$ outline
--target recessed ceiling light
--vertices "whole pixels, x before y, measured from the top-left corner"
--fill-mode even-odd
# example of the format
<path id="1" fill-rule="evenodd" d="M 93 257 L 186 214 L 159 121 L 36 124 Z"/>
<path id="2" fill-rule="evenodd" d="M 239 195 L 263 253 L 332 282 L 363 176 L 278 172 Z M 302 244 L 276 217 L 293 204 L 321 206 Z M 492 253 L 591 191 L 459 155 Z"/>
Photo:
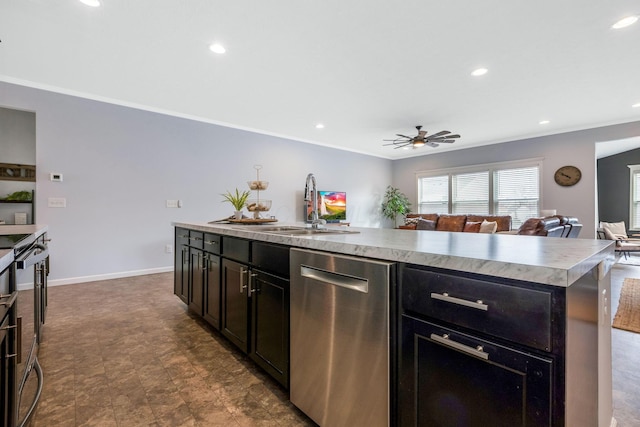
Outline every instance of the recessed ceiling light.
<path id="1" fill-rule="evenodd" d="M 619 29 L 624 28 L 633 24 L 638 20 L 638 16 L 628 16 L 618 21 L 614 24 L 612 26 L 613 29 Z"/>
<path id="2" fill-rule="evenodd" d="M 551 122 L 548 120 L 542 120 L 538 123 L 541 125 L 549 124 Z"/>
<path id="3" fill-rule="evenodd" d="M 222 54 L 226 52 L 226 50 L 223 45 L 216 43 L 214 43 L 209 46 L 209 48 L 210 50 L 215 53 Z"/>
<path id="4" fill-rule="evenodd" d="M 101 4 L 99 0 L 80 0 L 82 3 L 88 6 L 95 7 L 99 7 Z"/>
<path id="5" fill-rule="evenodd" d="M 487 73 L 488 71 L 488 69 L 484 68 L 479 68 L 472 71 L 471 75 L 474 76 L 481 76 Z"/>
<path id="6" fill-rule="evenodd" d="M 323 129 L 325 127 L 324 124 L 320 123 L 319 123 L 314 126 L 318 129 Z"/>
<path id="7" fill-rule="evenodd" d="M 640 103 L 635 103 L 637 104 L 633 104 L 632 107 L 633 108 L 640 108 Z"/>

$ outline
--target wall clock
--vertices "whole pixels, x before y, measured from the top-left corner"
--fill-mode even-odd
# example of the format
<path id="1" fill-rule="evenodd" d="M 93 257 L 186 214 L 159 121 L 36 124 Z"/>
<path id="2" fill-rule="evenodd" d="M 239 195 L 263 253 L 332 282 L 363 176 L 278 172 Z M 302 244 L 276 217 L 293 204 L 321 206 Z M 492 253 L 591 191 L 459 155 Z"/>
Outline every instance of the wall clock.
<path id="1" fill-rule="evenodd" d="M 576 184 L 580 181 L 581 177 L 581 173 L 580 169 L 574 166 L 569 165 L 561 167 L 555 172 L 554 177 L 555 182 L 559 185 L 564 186 L 572 186 Z"/>

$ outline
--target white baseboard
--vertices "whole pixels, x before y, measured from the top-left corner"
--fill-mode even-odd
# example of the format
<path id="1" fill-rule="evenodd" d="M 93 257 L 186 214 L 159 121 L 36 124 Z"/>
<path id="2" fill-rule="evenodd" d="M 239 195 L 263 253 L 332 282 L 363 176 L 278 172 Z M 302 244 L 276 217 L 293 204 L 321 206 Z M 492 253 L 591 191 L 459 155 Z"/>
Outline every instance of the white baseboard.
<path id="1" fill-rule="evenodd" d="M 170 266 L 166 267 L 161 267 L 149 269 L 112 273 L 98 275 L 50 280 L 47 281 L 47 286 L 57 286 L 81 283 L 98 281 L 137 276 L 160 273 L 170 272 L 174 270 L 174 266 Z M 17 284 L 18 290 L 25 290 L 34 288 L 32 283 Z"/>

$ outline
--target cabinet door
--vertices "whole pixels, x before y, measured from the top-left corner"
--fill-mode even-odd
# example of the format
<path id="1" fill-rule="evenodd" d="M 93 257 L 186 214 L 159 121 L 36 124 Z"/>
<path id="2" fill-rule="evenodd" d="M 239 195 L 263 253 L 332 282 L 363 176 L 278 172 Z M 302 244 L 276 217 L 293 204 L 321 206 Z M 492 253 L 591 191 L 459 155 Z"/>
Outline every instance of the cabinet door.
<path id="1" fill-rule="evenodd" d="M 222 262 L 222 324 L 221 331 L 224 335 L 244 352 L 248 352 L 248 322 L 249 304 L 247 284 L 248 280 L 248 266 L 228 259 L 223 259 Z"/>
<path id="2" fill-rule="evenodd" d="M 399 426 L 454 426 L 458 425 L 484 427 L 489 426 L 552 426 L 552 361 L 403 315 L 402 319 L 399 382 Z"/>
<path id="3" fill-rule="evenodd" d="M 189 283 L 188 304 L 189 310 L 203 317 L 204 297 L 204 288 L 205 268 L 204 251 L 190 247 L 190 261 L 189 266 L 190 270 Z"/>
<path id="4" fill-rule="evenodd" d="M 174 278 L 174 294 L 178 296 L 184 303 L 188 303 L 188 286 L 189 264 L 189 250 L 188 246 L 189 238 L 189 231 L 181 228 L 176 228 L 175 233 L 175 239 Z"/>
<path id="5" fill-rule="evenodd" d="M 220 311 L 221 297 L 220 274 L 221 270 L 220 261 L 220 257 L 206 252 L 205 257 L 205 296 L 204 319 L 212 326 L 219 330 L 220 328 Z"/>
<path id="6" fill-rule="evenodd" d="M 250 287 L 252 310 L 252 343 L 250 356 L 253 360 L 286 388 L 288 388 L 289 356 L 289 281 L 282 278 L 258 271 L 251 271 Z"/>

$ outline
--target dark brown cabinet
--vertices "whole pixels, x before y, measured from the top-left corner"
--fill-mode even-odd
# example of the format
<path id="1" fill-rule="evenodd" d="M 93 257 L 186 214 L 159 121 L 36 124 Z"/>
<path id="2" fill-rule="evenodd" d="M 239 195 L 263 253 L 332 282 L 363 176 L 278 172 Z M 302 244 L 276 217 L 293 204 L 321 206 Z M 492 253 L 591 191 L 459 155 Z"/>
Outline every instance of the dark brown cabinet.
<path id="1" fill-rule="evenodd" d="M 184 303 L 188 303 L 189 270 L 189 230 L 181 228 L 175 228 L 175 242 L 174 246 L 175 250 L 174 265 L 174 294 L 178 296 Z"/>
<path id="2" fill-rule="evenodd" d="M 564 290 L 518 281 L 498 281 L 494 278 L 407 265 L 401 267 L 399 336 L 398 343 L 398 426 L 560 426 L 564 425 L 564 324 L 563 309 L 565 302 Z"/>
<path id="3" fill-rule="evenodd" d="M 205 279 L 205 294 L 204 319 L 216 329 L 220 329 L 221 307 L 221 260 L 219 256 L 212 253 L 205 253 L 204 257 Z"/>
<path id="4" fill-rule="evenodd" d="M 401 376 L 399 426 L 510 426 L 552 426 L 552 359 L 540 357 L 435 324 L 403 315 L 402 320 Z"/>
<path id="5" fill-rule="evenodd" d="M 203 316 L 204 312 L 205 284 L 205 269 L 206 255 L 201 249 L 193 248 L 189 248 L 189 266 L 188 299 L 188 306 L 191 311 L 200 316 Z"/>
<path id="6" fill-rule="evenodd" d="M 250 357 L 260 366 L 283 385 L 288 388 L 289 368 L 289 280 L 254 269 L 252 284 L 252 312 Z"/>
<path id="7" fill-rule="evenodd" d="M 222 282 L 222 333 L 267 372 L 284 386 L 288 388 L 289 353 L 289 247 L 223 236 Z"/>
<path id="8" fill-rule="evenodd" d="M 202 317 L 279 382 L 288 389 L 289 373 L 289 247 L 184 229 L 178 227 L 175 231 L 175 274 L 174 293 L 187 303 L 190 311 Z"/>
<path id="9" fill-rule="evenodd" d="M 222 259 L 222 319 L 221 332 L 232 342 L 244 352 L 248 353 L 249 310 L 248 287 L 248 276 L 249 268 L 247 265 L 227 259 Z"/>

